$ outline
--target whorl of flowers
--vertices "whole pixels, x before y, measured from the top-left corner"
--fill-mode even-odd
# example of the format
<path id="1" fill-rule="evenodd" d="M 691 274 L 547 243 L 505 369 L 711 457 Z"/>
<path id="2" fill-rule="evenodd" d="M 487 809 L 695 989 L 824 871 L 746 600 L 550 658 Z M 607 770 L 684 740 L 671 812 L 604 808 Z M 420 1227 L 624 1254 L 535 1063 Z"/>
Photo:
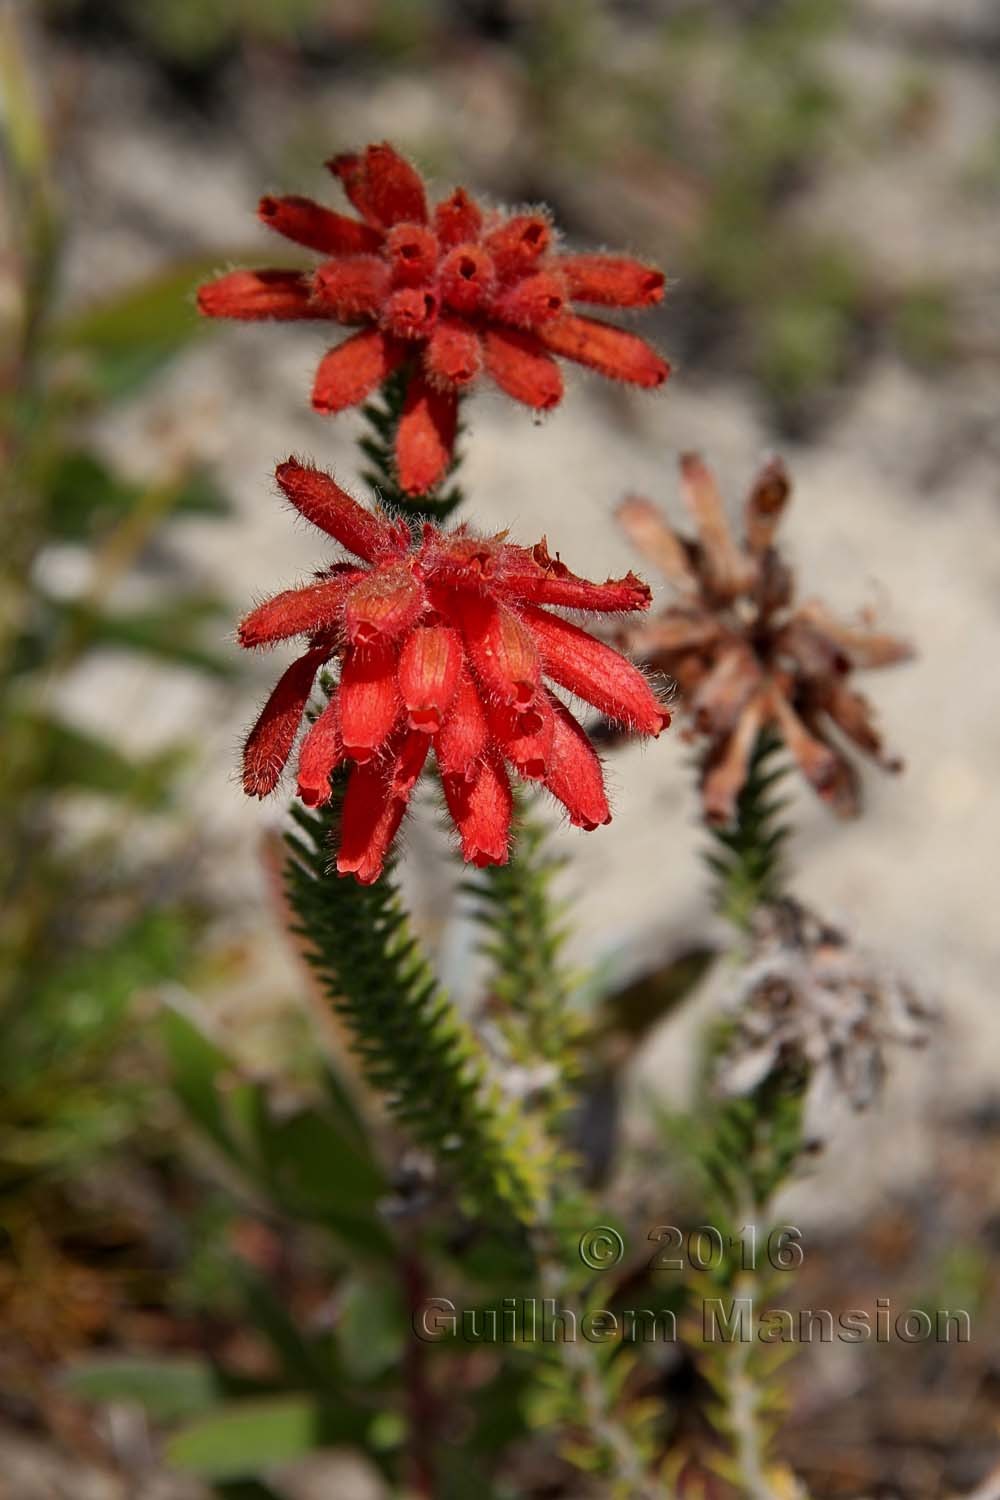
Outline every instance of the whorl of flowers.
<path id="1" fill-rule="evenodd" d="M 878 1093 L 886 1072 L 886 1045 L 923 1046 L 934 1012 L 910 985 L 859 952 L 841 932 L 790 897 L 759 908 L 753 917 L 751 953 L 730 1000 L 734 1030 L 718 1066 L 716 1081 L 723 1094 L 749 1094 L 779 1067 L 804 1068 L 808 1077 L 804 1124 L 805 1139 L 815 1145 L 829 1129 L 832 1106 L 840 1096 L 855 1109 L 866 1108 Z"/>
<path id="2" fill-rule="evenodd" d="M 703 808 L 710 822 L 731 822 L 759 733 L 769 727 L 776 731 L 815 790 L 841 815 L 853 815 L 860 805 L 856 769 L 833 740 L 831 730 L 838 731 L 888 771 L 899 770 L 902 762 L 885 754 L 869 703 L 849 685 L 853 669 L 879 667 L 907 659 L 912 654 L 907 643 L 871 629 L 867 620 L 851 625 L 838 622 L 819 602 L 795 603 L 793 574 L 774 546 L 775 532 L 790 495 L 790 480 L 780 460 L 769 461 L 755 477 L 745 504 L 742 543 L 730 528 L 714 478 L 699 456 L 691 453 L 681 459 L 681 493 L 694 519 L 698 539 L 679 536 L 650 501 L 632 496 L 619 507 L 619 520 L 634 542 L 676 589 L 677 602 L 654 617 L 623 632 L 624 644 L 642 659 L 675 678 L 692 733 L 707 743 L 702 784 Z"/>
<path id="3" fill-rule="evenodd" d="M 460 395 L 484 373 L 510 397 L 540 411 L 560 401 L 564 384 L 555 356 L 571 359 L 613 378 L 649 388 L 661 385 L 670 371 L 665 361 L 636 334 L 571 310 L 574 303 L 620 308 L 645 307 L 662 300 L 665 279 L 658 270 L 623 256 L 558 253 L 550 220 L 543 212 L 508 213 L 482 207 L 462 188 L 431 207 L 422 178 L 391 146 L 382 143 L 328 162 L 359 217 L 347 216 L 303 197 L 264 197 L 258 211 L 263 221 L 281 234 L 325 257 L 314 273 L 283 269 L 233 271 L 200 288 L 198 303 L 205 316 L 240 319 L 320 319 L 361 328 L 325 355 L 316 373 L 312 399 L 316 410 L 335 413 L 364 401 L 395 370 L 412 367 L 396 442 L 397 479 L 406 493 L 421 494 L 437 485 L 452 458 Z"/>
<path id="4" fill-rule="evenodd" d="M 331 772 L 349 763 L 336 869 L 367 884 L 377 879 L 431 747 L 465 861 L 480 865 L 506 862 L 513 809 L 508 768 L 545 786 L 567 809 L 572 824 L 590 830 L 611 820 L 600 763 L 580 724 L 547 683 L 555 683 L 634 732 L 657 736 L 671 718 L 640 671 L 622 655 L 552 609 L 625 613 L 648 608 L 650 589 L 633 574 L 603 583 L 588 582 L 549 554 L 544 540 L 529 548 L 458 528 L 447 532 L 427 523 L 416 541 L 407 523 L 362 506 L 325 474 L 290 459 L 276 470 L 278 483 L 297 511 L 352 553 L 352 560 L 334 563 L 305 586 L 280 593 L 255 609 L 240 623 L 239 640 L 248 649 L 302 636 L 308 648 L 283 674 L 246 741 L 242 776 L 247 794 L 264 796 L 273 791 L 293 748 L 318 672 L 329 663 L 339 662 L 339 684 L 301 742 L 297 772 L 299 797 L 313 807 L 329 800 Z"/>

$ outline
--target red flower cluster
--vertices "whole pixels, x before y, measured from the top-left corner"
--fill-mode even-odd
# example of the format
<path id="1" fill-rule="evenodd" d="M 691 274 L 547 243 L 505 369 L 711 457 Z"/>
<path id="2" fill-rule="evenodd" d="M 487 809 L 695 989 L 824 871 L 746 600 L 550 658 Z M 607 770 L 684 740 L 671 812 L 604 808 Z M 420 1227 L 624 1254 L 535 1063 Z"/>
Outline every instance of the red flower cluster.
<path id="1" fill-rule="evenodd" d="M 573 824 L 590 830 L 610 820 L 600 763 L 581 725 L 545 683 L 546 677 L 636 732 L 656 736 L 671 720 L 640 671 L 617 652 L 546 606 L 620 613 L 648 608 L 651 592 L 634 574 L 599 585 L 576 576 L 540 543 L 531 548 L 473 535 L 462 526 L 447 533 L 427 523 L 418 542 L 406 524 L 360 506 L 327 475 L 289 459 L 276 470 L 279 484 L 296 509 L 360 560 L 334 564 L 309 584 L 268 599 L 242 621 L 238 637 L 245 648 L 264 647 L 300 635 L 309 647 L 282 676 L 245 743 L 244 788 L 258 797 L 273 792 L 292 749 L 319 668 L 339 657 L 340 684 L 301 742 L 297 792 L 309 806 L 330 799 L 329 776 L 339 764 L 353 762 L 344 802 L 337 870 L 368 884 L 377 878 L 432 745 L 465 860 L 480 866 L 506 862 L 513 807 L 507 764 L 524 778 L 540 781 L 567 809 Z"/>
<path id="2" fill-rule="evenodd" d="M 547 409 L 560 402 L 563 386 L 555 355 L 579 362 L 607 376 L 649 388 L 661 385 L 670 368 L 646 342 L 629 332 L 569 310 L 573 302 L 621 308 L 650 306 L 663 298 L 664 278 L 659 271 L 624 256 L 555 254 L 550 220 L 538 212 L 510 214 L 484 210 L 461 188 L 429 210 L 423 179 L 388 144 L 369 146 L 362 154 L 337 156 L 328 164 L 360 217 L 348 217 L 302 197 L 263 198 L 259 216 L 282 235 L 327 257 L 313 275 L 293 270 L 233 271 L 200 288 L 198 302 L 202 314 L 237 319 L 323 319 L 363 328 L 324 356 L 314 380 L 313 406 L 323 412 L 337 412 L 359 403 L 411 358 L 416 362 L 397 436 L 396 462 L 401 489 L 417 494 L 433 489 L 447 468 L 454 446 L 459 396 L 484 370 L 505 393 L 534 409 Z"/>

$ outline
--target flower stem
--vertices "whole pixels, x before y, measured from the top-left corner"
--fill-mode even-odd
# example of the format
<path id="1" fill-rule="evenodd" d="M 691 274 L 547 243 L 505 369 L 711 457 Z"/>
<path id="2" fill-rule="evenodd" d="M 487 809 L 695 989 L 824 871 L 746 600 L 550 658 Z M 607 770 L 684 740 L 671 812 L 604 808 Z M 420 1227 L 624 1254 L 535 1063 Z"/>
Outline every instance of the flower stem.
<path id="1" fill-rule="evenodd" d="M 766 728 L 758 735 L 751 758 L 746 781 L 739 795 L 736 816 L 731 824 L 710 830 L 716 847 L 707 854 L 707 861 L 717 877 L 716 898 L 719 909 L 740 931 L 747 932 L 754 909 L 761 903 L 778 898 L 783 882 L 783 851 L 789 829 L 779 821 L 784 803 L 771 795 L 785 773 L 785 765 L 774 762 L 782 742 Z"/>

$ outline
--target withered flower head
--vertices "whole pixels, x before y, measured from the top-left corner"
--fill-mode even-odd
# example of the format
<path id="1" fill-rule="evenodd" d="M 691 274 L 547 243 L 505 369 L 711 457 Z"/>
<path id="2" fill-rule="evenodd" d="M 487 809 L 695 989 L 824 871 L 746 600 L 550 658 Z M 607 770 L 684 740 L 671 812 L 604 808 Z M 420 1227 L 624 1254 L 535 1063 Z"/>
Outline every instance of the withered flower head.
<path id="1" fill-rule="evenodd" d="M 853 625 L 839 622 L 818 602 L 795 602 L 793 573 L 774 546 L 775 531 L 790 495 L 790 480 L 781 461 L 773 458 L 757 474 L 744 505 L 743 542 L 738 542 L 727 520 L 714 477 L 698 455 L 688 454 L 681 459 L 681 491 L 697 527 L 697 539 L 679 536 L 649 500 L 631 496 L 619 507 L 618 517 L 631 539 L 677 590 L 678 600 L 663 612 L 624 631 L 624 644 L 642 659 L 677 679 L 681 707 L 688 712 L 691 734 L 707 743 L 702 786 L 704 812 L 711 822 L 731 822 L 758 733 L 769 726 L 776 731 L 815 790 L 841 815 L 854 815 L 859 809 L 859 785 L 856 770 L 830 733 L 836 729 L 886 770 L 899 771 L 902 762 L 885 754 L 869 703 L 848 684 L 852 669 L 884 666 L 907 659 L 912 653 L 906 642 L 875 631 L 866 615 Z"/>
<path id="2" fill-rule="evenodd" d="M 886 1074 L 885 1047 L 892 1042 L 912 1047 L 924 1045 L 933 1012 L 908 984 L 878 966 L 850 944 L 846 936 L 790 897 L 757 909 L 753 922 L 751 956 L 730 999 L 736 1027 L 716 1074 L 717 1086 L 728 1095 L 750 1093 L 781 1065 L 806 1066 L 808 1077 L 803 1129 L 807 1141 L 820 1141 L 831 1105 L 839 1095 L 858 1111 L 873 1101 Z"/>
<path id="3" fill-rule="evenodd" d="M 650 590 L 634 574 L 597 584 L 577 576 L 541 543 L 517 546 L 503 534 L 483 538 L 462 525 L 447 531 L 427 523 L 416 536 L 405 522 L 359 504 L 328 475 L 291 459 L 277 468 L 278 483 L 296 510 L 350 553 L 304 586 L 270 597 L 242 620 L 238 639 L 245 648 L 265 648 L 300 637 L 307 646 L 278 681 L 244 747 L 243 777 L 246 793 L 263 797 L 274 791 L 295 742 L 317 674 L 327 665 L 339 666 L 339 683 L 302 741 L 298 761 L 298 795 L 311 807 L 331 799 L 330 774 L 340 766 L 349 767 L 336 869 L 367 884 L 378 878 L 432 747 L 464 860 L 477 865 L 503 864 L 508 858 L 513 806 L 508 768 L 524 779 L 539 781 L 567 810 L 572 824 L 590 830 L 610 821 L 601 765 L 581 725 L 548 684 L 554 683 L 635 732 L 656 737 L 671 718 L 640 671 L 616 651 L 558 613 L 560 609 L 591 613 L 639 611 L 649 606 Z"/>
<path id="4" fill-rule="evenodd" d="M 407 364 L 413 371 L 396 440 L 396 460 L 400 487 L 414 495 L 432 489 L 447 468 L 455 440 L 459 395 L 484 375 L 514 400 L 541 411 L 558 404 L 563 388 L 557 357 L 583 364 L 610 378 L 653 389 L 666 380 L 670 366 L 643 340 L 630 331 L 576 312 L 576 303 L 611 308 L 643 308 L 662 300 L 665 279 L 658 269 L 624 256 L 562 253 L 547 214 L 536 211 L 512 213 L 482 207 L 461 187 L 434 205 L 415 168 L 386 143 L 328 162 L 358 217 L 348 216 L 303 197 L 264 197 L 258 207 L 261 220 L 281 235 L 320 254 L 322 262 L 313 273 L 287 269 L 236 270 L 201 287 L 197 305 L 206 316 L 247 320 L 318 320 L 360 329 L 328 352 L 318 367 L 312 397 L 316 410 L 335 413 L 364 401 L 392 372 Z"/>

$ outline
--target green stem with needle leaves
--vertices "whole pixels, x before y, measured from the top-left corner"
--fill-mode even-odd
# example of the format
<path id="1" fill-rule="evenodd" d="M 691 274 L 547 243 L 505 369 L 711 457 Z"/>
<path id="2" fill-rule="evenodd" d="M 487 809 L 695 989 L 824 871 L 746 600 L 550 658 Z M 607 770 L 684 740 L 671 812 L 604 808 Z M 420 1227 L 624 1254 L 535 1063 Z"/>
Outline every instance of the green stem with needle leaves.
<path id="1" fill-rule="evenodd" d="M 496 1057 L 440 989 L 403 910 L 391 863 L 370 887 L 338 878 L 330 872 L 330 847 L 337 844 L 346 778 L 340 771 L 331 778 L 332 799 L 318 811 L 295 805 L 286 876 L 290 901 L 311 962 L 333 1005 L 348 1023 L 366 1075 L 408 1134 L 431 1151 L 469 1213 L 516 1232 L 534 1260 L 544 1294 L 584 1313 L 576 1239 L 591 1215 L 560 1136 L 573 1108 L 582 1026 L 572 1007 L 574 979 L 562 960 L 566 931 L 552 890 L 559 863 L 548 853 L 544 826 L 521 805 L 518 834 L 508 865 L 487 869 L 469 882 L 491 969 L 488 984 L 504 1055 Z M 572 1341 L 537 1363 L 535 1387 L 566 1431 L 566 1456 L 583 1470 L 606 1476 L 614 1496 L 643 1497 L 662 1492 L 649 1482 L 650 1454 L 620 1395 L 625 1359 L 609 1360 L 587 1342 Z M 370 465 L 364 477 L 396 512 L 416 524 L 449 518 L 463 497 L 449 478 L 436 494 L 413 500 L 398 491 L 393 455 L 408 379 L 404 370 L 364 409 L 370 429 L 361 443 Z M 545 1073 L 528 1097 L 511 1086 L 511 1064 L 522 1073 Z"/>
<path id="2" fill-rule="evenodd" d="M 747 932 L 755 909 L 761 904 L 777 898 L 782 888 L 784 846 L 790 830 L 780 820 L 785 804 L 773 794 L 785 775 L 785 766 L 778 758 L 782 748 L 780 740 L 771 730 L 764 730 L 757 737 L 749 763 L 746 781 L 738 796 L 736 814 L 731 824 L 711 828 L 713 846 L 705 857 L 716 878 L 716 905 L 740 932 Z"/>
<path id="3" fill-rule="evenodd" d="M 693 1313 L 689 1333 L 702 1373 L 714 1393 L 707 1412 L 728 1450 L 716 1460 L 720 1474 L 750 1500 L 779 1500 L 795 1482 L 775 1457 L 774 1446 L 786 1399 L 780 1372 L 788 1349 L 758 1342 L 751 1331 L 731 1339 L 704 1341 L 705 1305 L 720 1306 L 728 1322 L 748 1303 L 756 1317 L 776 1291 L 775 1267 L 762 1259 L 771 1243 L 771 1201 L 796 1165 L 801 1149 L 802 1078 L 782 1066 L 772 1073 L 747 1097 L 713 1100 L 686 1139 L 702 1176 L 706 1203 L 723 1248 L 719 1263 L 712 1271 L 691 1273 Z M 740 934 L 739 950 L 749 946 L 756 909 L 780 897 L 784 882 L 784 846 L 790 830 L 782 821 L 784 803 L 775 793 L 785 773 L 780 739 L 767 729 L 758 735 L 732 824 L 711 830 L 714 846 L 706 858 L 716 877 L 716 904 Z M 701 1098 L 712 1100 L 713 1061 L 725 1043 L 725 1027 L 709 1037 Z"/>

